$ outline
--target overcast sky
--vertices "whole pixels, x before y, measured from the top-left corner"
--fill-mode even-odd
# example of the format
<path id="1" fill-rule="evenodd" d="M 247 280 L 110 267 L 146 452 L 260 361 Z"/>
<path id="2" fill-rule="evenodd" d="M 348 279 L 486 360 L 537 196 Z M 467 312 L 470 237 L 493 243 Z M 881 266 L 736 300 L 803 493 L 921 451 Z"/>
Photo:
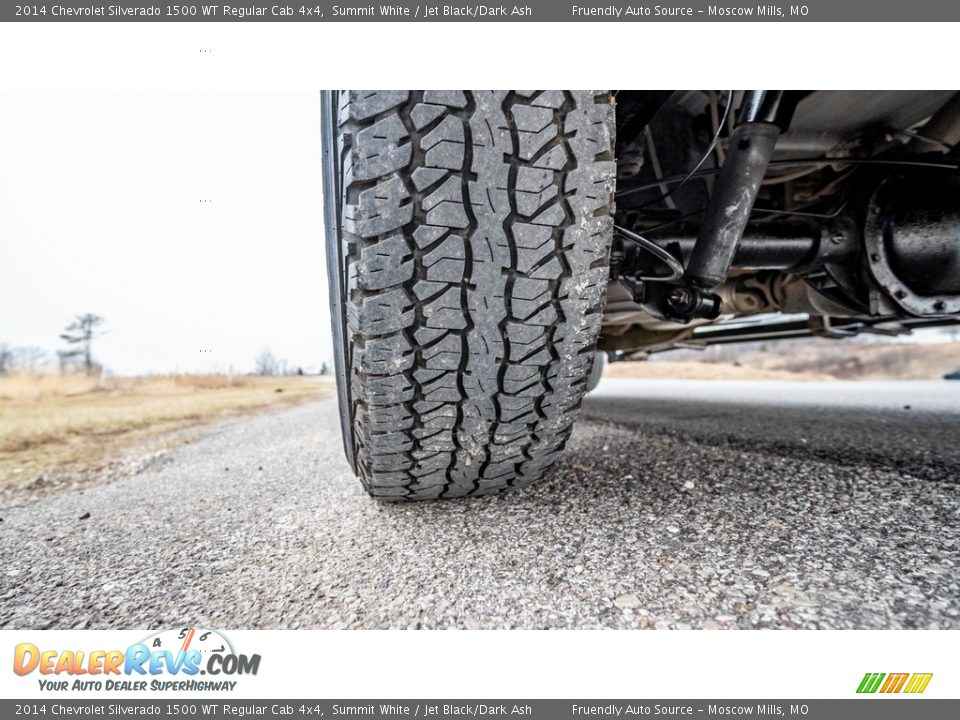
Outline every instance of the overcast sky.
<path id="1" fill-rule="evenodd" d="M 75 313 L 92 312 L 104 316 L 108 332 L 95 345 L 95 354 L 112 372 L 123 373 L 224 370 L 250 371 L 257 352 L 265 346 L 296 365 L 317 367 L 332 356 L 323 250 L 319 93 L 143 93 L 0 93 L 0 343 L 41 346 L 52 353 L 59 347 L 58 334 Z"/>

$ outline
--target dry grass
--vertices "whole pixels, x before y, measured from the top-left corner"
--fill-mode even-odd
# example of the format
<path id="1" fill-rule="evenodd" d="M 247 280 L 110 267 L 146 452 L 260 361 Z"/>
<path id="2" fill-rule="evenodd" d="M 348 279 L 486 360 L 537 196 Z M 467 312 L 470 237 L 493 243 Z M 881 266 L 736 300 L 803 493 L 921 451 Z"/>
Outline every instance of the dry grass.
<path id="1" fill-rule="evenodd" d="M 23 481 L 47 471 L 76 465 L 89 466 L 101 463 L 115 450 L 213 419 L 255 411 L 267 407 L 297 403 L 333 392 L 333 384 L 326 378 L 283 377 L 171 376 L 108 379 L 104 382 L 82 376 L 44 376 L 16 375 L 0 378 L 0 484 Z"/>
<path id="2" fill-rule="evenodd" d="M 960 369 L 960 343 L 953 342 L 932 344 L 906 343 L 883 344 L 873 343 L 852 343 L 822 341 L 818 343 L 799 343 L 788 352 L 768 353 L 751 353 L 740 359 L 741 364 L 777 371 L 826 374 L 834 378 L 858 380 L 917 379 L 932 380 L 942 378 L 944 374 Z"/>
<path id="3" fill-rule="evenodd" d="M 724 357 L 704 353 L 701 359 L 692 359 L 677 352 L 678 360 L 659 359 L 637 362 L 624 362 L 608 365 L 604 372 L 605 377 L 740 380 L 792 380 L 796 381 L 843 380 L 933 380 L 942 378 L 944 374 L 960 368 L 960 343 L 919 344 L 895 343 L 890 344 L 818 340 L 773 344 L 769 350 L 754 350 Z"/>
<path id="4" fill-rule="evenodd" d="M 713 380 L 829 380 L 831 376 L 808 372 L 795 372 L 779 369 L 775 370 L 737 365 L 730 363 L 686 361 L 624 361 L 607 365 L 604 370 L 604 377 L 617 378 L 652 379 Z"/>

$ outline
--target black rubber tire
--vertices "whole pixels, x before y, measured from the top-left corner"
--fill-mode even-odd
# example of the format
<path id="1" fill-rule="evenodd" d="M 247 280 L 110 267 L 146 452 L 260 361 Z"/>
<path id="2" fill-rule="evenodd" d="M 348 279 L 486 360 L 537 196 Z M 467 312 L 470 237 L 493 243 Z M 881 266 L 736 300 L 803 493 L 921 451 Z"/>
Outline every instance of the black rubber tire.
<path id="1" fill-rule="evenodd" d="M 614 207 L 614 107 L 607 91 L 344 91 L 339 94 L 336 147 L 339 245 L 328 261 L 342 286 L 344 378 L 350 385 L 341 389 L 346 445 L 367 492 L 376 497 L 407 500 L 471 496 L 534 483 L 550 471 L 569 436 L 591 371 L 608 278 Z"/>

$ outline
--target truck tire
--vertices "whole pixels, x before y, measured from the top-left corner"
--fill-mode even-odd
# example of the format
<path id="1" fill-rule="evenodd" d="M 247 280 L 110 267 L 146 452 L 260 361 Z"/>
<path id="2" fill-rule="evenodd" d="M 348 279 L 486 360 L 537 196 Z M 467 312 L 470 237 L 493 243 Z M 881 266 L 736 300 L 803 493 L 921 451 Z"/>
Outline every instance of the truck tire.
<path id="1" fill-rule="evenodd" d="M 532 484 L 547 475 L 569 437 L 592 367 L 608 279 L 614 205 L 614 110 L 610 93 L 598 91 L 343 91 L 325 95 L 327 245 L 342 424 L 347 455 L 369 494 L 382 499 L 411 500 L 473 496 Z"/>

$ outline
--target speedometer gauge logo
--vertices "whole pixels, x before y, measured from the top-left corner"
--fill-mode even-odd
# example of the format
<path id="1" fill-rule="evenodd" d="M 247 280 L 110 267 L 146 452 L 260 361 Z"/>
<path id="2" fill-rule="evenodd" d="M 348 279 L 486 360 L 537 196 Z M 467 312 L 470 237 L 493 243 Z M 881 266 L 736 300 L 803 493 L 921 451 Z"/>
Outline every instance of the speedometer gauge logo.
<path id="1" fill-rule="evenodd" d="M 204 659 L 213 653 L 224 654 L 234 654 L 233 646 L 225 636 L 216 630 L 194 626 L 165 630 L 150 636 L 142 641 L 153 651 L 161 650 L 184 653 L 193 650 L 199 651 Z"/>

